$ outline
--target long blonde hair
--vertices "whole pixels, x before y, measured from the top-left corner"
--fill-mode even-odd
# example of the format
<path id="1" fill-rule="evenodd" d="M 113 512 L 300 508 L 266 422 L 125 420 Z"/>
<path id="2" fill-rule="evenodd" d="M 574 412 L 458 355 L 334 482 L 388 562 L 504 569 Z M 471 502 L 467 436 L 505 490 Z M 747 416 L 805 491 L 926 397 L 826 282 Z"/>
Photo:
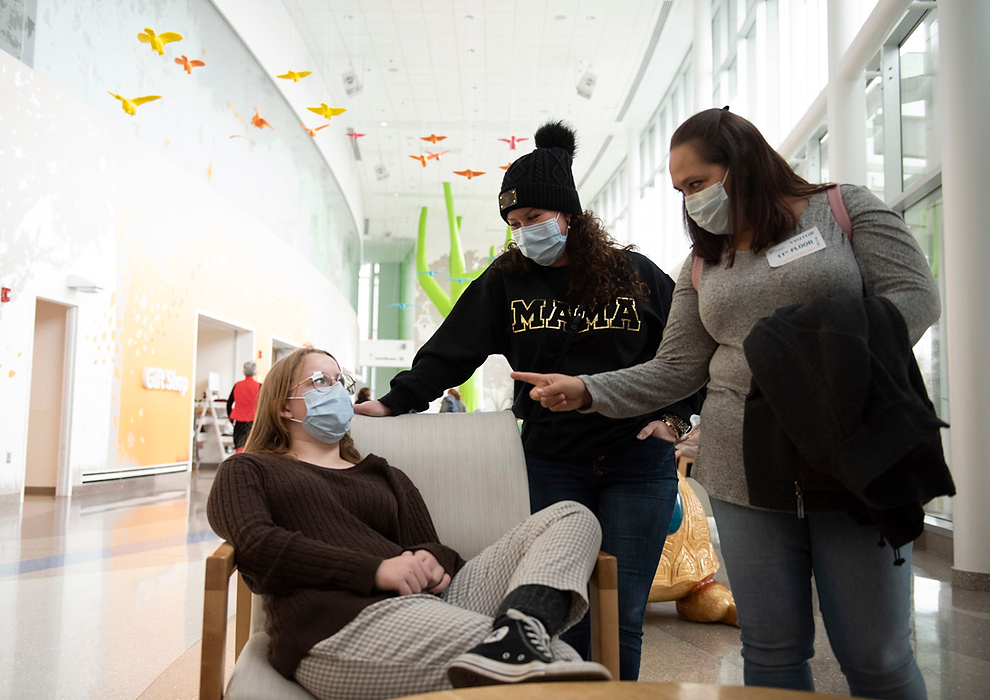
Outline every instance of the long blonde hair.
<path id="1" fill-rule="evenodd" d="M 292 456 L 290 445 L 290 436 L 286 421 L 280 414 L 282 409 L 292 390 L 295 373 L 305 356 L 314 353 L 324 354 L 336 362 L 336 358 L 327 351 L 305 346 L 276 363 L 265 378 L 261 388 L 255 418 L 245 448 L 246 453 Z M 356 464 L 362 460 L 349 433 L 340 440 L 340 454 L 343 459 Z"/>

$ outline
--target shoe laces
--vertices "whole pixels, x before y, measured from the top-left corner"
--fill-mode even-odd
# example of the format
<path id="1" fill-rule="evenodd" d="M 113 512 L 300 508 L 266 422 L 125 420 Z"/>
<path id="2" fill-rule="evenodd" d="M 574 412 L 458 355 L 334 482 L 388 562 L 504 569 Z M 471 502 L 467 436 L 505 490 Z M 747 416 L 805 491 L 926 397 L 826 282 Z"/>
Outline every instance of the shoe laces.
<path id="1" fill-rule="evenodd" d="M 537 618 L 525 614 L 513 608 L 509 608 L 506 612 L 507 617 L 520 621 L 526 637 L 531 646 L 541 654 L 549 658 L 552 658 L 550 643 L 551 639 L 542 622 Z"/>

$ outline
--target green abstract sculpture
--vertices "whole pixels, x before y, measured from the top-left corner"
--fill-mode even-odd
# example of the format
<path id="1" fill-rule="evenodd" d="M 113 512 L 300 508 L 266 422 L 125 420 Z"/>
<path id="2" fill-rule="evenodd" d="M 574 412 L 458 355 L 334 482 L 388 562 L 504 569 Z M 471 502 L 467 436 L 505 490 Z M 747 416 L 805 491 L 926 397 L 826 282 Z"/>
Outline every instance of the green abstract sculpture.
<path id="1" fill-rule="evenodd" d="M 448 316 L 453 306 L 470 283 L 483 273 L 487 266 L 469 272 L 465 270 L 465 261 L 461 245 L 460 228 L 461 217 L 455 215 L 450 183 L 444 181 L 443 185 L 450 238 L 450 251 L 448 261 L 448 278 L 450 282 L 449 295 L 434 278 L 438 272 L 429 269 L 427 260 L 426 227 L 428 208 L 422 207 L 419 222 L 416 256 L 417 276 L 420 285 L 444 319 Z M 458 388 L 469 412 L 479 409 L 482 392 L 482 371 L 480 367 L 470 378 Z M 495 259 L 495 245 L 490 248 L 490 258 Z M 511 234 L 507 234 L 507 240 L 511 240 Z"/>

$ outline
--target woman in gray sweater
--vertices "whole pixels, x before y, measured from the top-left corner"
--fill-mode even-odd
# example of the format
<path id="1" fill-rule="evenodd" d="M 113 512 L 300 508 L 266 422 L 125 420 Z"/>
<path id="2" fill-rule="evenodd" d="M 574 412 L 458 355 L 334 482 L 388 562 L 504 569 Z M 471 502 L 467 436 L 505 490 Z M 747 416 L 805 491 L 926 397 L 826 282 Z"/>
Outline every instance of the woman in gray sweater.
<path id="1" fill-rule="evenodd" d="M 555 412 L 581 409 L 615 417 L 642 413 L 689 395 L 708 382 L 698 458 L 693 473 L 710 495 L 740 621 L 746 684 L 812 690 L 814 686 L 808 659 L 813 655 L 814 629 L 811 582 L 813 575 L 828 636 L 854 696 L 924 698 L 927 692 L 910 644 L 911 583 L 910 544 L 900 551 L 908 566 L 893 566 L 889 548 L 879 548 L 877 527 L 861 525 L 844 512 L 784 512 L 750 507 L 743 461 L 743 418 L 752 375 L 742 344 L 758 320 L 785 306 L 805 303 L 825 295 L 862 295 L 864 288 L 890 301 L 904 318 L 912 345 L 940 315 L 938 289 L 922 252 L 901 218 L 863 187 L 841 186 L 841 199 L 855 235 L 847 236 L 834 217 L 825 185 L 812 185 L 796 175 L 750 122 L 725 110 L 709 109 L 687 119 L 672 136 L 669 167 L 674 188 L 684 194 L 685 219 L 693 244 L 693 257 L 681 268 L 664 337 L 654 360 L 627 369 L 581 377 L 514 373 L 512 378 L 534 384 L 531 396 Z"/>

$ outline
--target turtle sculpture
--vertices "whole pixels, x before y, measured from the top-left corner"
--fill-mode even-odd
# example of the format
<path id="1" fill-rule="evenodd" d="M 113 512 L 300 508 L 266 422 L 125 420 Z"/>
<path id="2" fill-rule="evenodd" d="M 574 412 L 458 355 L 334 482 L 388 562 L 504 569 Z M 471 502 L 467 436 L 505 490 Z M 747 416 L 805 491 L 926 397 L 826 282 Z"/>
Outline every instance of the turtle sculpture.
<path id="1" fill-rule="evenodd" d="M 681 519 L 678 527 L 676 509 L 670 532 L 666 538 L 661 559 L 650 593 L 649 602 L 676 601 L 676 611 L 681 618 L 697 622 L 721 622 L 738 626 L 735 604 L 730 590 L 713 577 L 719 565 L 711 540 L 706 514 L 698 497 L 685 477 L 678 471 Z"/>

